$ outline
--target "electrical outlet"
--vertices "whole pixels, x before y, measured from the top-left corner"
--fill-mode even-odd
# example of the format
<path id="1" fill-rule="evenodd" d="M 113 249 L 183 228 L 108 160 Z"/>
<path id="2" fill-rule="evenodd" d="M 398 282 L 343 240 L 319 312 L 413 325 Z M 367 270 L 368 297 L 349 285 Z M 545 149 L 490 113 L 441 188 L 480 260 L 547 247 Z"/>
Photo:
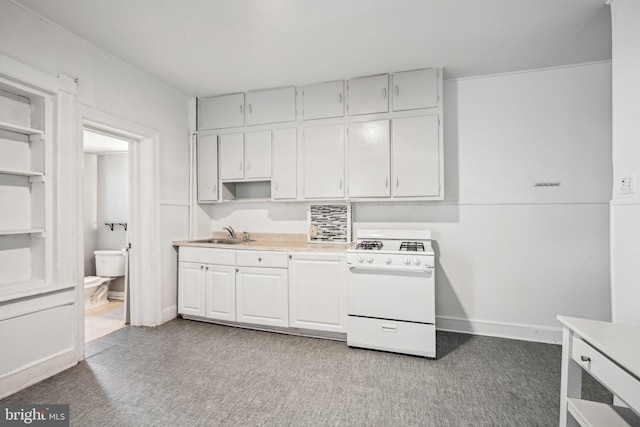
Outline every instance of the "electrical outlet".
<path id="1" fill-rule="evenodd" d="M 310 225 L 310 237 L 312 238 L 316 238 L 318 233 L 318 229 L 317 225 Z"/>
<path id="2" fill-rule="evenodd" d="M 620 179 L 619 186 L 619 193 L 622 194 L 627 194 L 634 193 L 635 191 L 635 175 L 626 175 L 628 176 L 624 176 Z"/>

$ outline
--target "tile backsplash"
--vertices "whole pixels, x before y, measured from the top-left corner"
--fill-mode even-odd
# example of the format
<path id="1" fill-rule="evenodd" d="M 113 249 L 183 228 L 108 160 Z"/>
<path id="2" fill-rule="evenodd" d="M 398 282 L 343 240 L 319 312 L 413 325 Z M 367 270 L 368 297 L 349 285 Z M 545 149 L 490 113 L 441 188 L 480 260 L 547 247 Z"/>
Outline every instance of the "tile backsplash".
<path id="1" fill-rule="evenodd" d="M 343 243 L 351 241 L 351 204 L 331 204 L 329 205 L 309 205 L 308 215 L 309 235 L 309 242 L 338 242 Z"/>

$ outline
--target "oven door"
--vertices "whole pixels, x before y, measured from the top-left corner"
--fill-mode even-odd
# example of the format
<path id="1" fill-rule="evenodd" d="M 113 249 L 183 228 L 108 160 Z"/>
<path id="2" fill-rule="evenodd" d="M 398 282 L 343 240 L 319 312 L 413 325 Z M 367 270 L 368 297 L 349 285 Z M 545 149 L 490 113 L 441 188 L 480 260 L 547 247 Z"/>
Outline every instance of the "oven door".
<path id="1" fill-rule="evenodd" d="M 347 314 L 353 316 L 369 317 L 383 319 L 390 319 L 435 324 L 435 318 L 434 269 L 428 266 L 421 270 L 411 270 L 399 268 L 349 265 L 347 277 Z"/>

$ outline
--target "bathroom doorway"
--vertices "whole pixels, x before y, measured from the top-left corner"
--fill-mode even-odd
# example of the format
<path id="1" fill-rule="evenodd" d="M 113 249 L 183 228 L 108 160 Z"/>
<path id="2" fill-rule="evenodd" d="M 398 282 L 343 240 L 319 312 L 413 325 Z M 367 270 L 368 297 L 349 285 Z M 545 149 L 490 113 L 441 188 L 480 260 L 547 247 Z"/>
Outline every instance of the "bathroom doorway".
<path id="1" fill-rule="evenodd" d="M 130 186 L 129 175 L 131 169 L 129 152 L 133 141 L 101 131 L 85 127 L 83 131 L 83 173 L 84 201 L 83 205 L 84 269 L 84 327 L 85 343 L 92 341 L 124 327 L 128 322 L 129 316 L 127 272 L 127 250 L 130 240 L 128 231 Z"/>

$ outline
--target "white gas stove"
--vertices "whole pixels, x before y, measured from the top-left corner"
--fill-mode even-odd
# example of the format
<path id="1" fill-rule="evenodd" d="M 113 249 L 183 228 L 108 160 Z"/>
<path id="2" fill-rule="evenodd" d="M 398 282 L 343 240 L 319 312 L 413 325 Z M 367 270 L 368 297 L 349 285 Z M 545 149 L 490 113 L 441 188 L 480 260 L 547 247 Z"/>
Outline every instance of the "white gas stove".
<path id="1" fill-rule="evenodd" d="M 435 357 L 435 303 L 434 252 L 431 246 L 431 232 L 426 230 L 358 230 L 355 245 L 347 251 L 347 312 L 348 316 L 347 341 L 349 346 L 375 349 L 431 357 Z"/>

